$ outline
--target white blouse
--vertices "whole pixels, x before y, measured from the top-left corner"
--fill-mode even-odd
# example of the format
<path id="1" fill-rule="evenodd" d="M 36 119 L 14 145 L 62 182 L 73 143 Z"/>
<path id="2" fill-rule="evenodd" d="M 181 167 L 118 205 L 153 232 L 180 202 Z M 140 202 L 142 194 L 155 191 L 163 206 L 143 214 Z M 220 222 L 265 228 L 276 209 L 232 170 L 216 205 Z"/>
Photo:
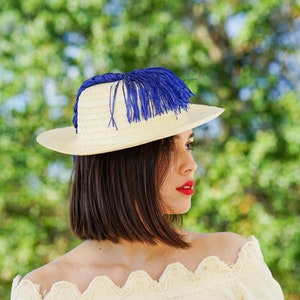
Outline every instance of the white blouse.
<path id="1" fill-rule="evenodd" d="M 126 300 L 130 299 L 134 300 L 181 299 L 195 299 L 208 300 L 233 299 L 256 300 L 261 299 L 268 300 L 283 300 L 284 298 L 280 285 L 275 280 L 263 259 L 259 244 L 255 237 L 251 237 L 241 249 L 237 260 L 234 264 L 230 266 L 214 256 L 207 257 L 201 262 L 195 272 L 191 272 L 182 264 L 178 262 L 169 264 L 158 281 L 151 278 L 145 271 L 141 270 L 135 271 L 130 274 L 125 285 L 121 287 L 114 284 L 111 279 L 106 276 L 101 276 L 95 277 L 86 290 L 82 294 L 75 284 L 70 282 L 62 281 L 54 283 L 48 293 L 42 296 L 39 289 L 39 285 L 21 277 L 19 275 L 14 279 L 12 287 L 11 300 L 55 300 L 59 299 L 64 300 L 90 300 L 94 299 L 101 300 L 121 299 Z"/>

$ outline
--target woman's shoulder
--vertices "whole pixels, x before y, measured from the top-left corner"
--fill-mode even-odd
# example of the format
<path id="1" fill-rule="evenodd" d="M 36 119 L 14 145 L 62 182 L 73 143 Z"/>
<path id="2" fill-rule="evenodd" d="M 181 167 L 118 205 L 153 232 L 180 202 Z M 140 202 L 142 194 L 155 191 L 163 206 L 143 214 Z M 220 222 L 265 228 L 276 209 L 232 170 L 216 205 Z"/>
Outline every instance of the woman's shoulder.
<path id="1" fill-rule="evenodd" d="M 62 256 L 57 259 L 52 262 L 51 262 L 32 271 L 26 275 L 24 276 L 23 280 L 27 280 L 38 285 L 41 292 L 41 293 L 48 292 L 53 284 L 54 283 L 61 280 L 64 280 L 64 275 L 66 271 L 68 268 L 65 256 Z"/>
<path id="2" fill-rule="evenodd" d="M 19 274 L 13 281 L 11 293 L 11 299 L 17 300 L 22 299 L 58 299 L 77 299 L 76 297 L 80 292 L 76 285 L 72 281 L 72 274 L 76 274 L 76 270 L 73 264 L 66 259 L 69 256 L 66 254 L 53 261 L 32 271 L 22 278 Z"/>
<path id="3" fill-rule="evenodd" d="M 83 244 L 76 247 L 70 251 L 50 262 L 32 271 L 25 276 L 22 280 L 27 280 L 38 285 L 42 293 L 49 291 L 55 282 L 72 280 L 78 271 L 79 267 L 78 263 L 81 259 L 82 253 L 84 253 Z"/>
<path id="4" fill-rule="evenodd" d="M 246 238 L 239 234 L 232 232 L 221 232 L 205 233 L 201 233 L 189 231 L 185 231 L 184 234 L 188 237 L 189 241 L 196 244 L 196 245 L 202 243 L 209 243 L 213 245 L 219 245 L 221 244 L 227 246 L 234 246 L 239 247 L 243 245 L 248 241 Z"/>
<path id="5" fill-rule="evenodd" d="M 226 232 L 204 233 L 206 234 L 192 232 L 188 232 L 187 235 L 191 245 L 192 249 L 195 254 L 199 254 L 203 258 L 211 256 L 215 256 L 230 265 L 235 263 L 237 260 L 240 252 L 244 245 L 249 241 L 242 236 L 238 234 L 231 232 Z"/>

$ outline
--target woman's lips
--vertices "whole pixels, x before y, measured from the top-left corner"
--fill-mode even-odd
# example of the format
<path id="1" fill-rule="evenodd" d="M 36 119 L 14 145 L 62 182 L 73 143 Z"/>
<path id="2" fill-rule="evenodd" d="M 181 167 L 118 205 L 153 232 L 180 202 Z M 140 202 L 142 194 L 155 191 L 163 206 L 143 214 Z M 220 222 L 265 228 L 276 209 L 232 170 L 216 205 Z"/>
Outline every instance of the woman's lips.
<path id="1" fill-rule="evenodd" d="M 194 181 L 192 180 L 190 180 L 186 182 L 181 186 L 176 188 L 177 191 L 186 195 L 193 195 L 194 191 L 193 189 Z"/>

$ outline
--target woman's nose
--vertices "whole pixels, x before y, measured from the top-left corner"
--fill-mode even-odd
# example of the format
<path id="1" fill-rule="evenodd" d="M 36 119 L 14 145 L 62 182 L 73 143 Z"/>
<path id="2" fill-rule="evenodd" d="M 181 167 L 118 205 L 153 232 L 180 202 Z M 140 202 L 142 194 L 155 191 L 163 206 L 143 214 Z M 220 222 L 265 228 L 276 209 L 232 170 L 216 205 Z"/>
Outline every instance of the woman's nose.
<path id="1" fill-rule="evenodd" d="M 185 174 L 189 173 L 193 173 L 197 168 L 197 164 L 194 159 L 191 153 L 186 153 L 186 155 L 183 160 L 180 169 L 180 171 Z"/>

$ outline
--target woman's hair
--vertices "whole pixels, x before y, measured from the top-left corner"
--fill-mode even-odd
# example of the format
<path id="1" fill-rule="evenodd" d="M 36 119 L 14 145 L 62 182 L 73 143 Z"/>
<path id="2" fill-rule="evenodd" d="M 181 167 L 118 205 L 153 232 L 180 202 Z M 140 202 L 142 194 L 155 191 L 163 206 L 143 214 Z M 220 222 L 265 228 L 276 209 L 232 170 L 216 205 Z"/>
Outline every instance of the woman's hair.
<path id="1" fill-rule="evenodd" d="M 159 241 L 174 247 L 184 248 L 190 246 L 174 227 L 174 223 L 182 222 L 181 215 L 164 215 L 163 202 L 160 194 L 160 190 L 165 178 L 171 161 L 174 157 L 174 148 L 173 137 L 171 137 L 123 150 L 101 154 L 86 156 L 77 156 L 74 163 L 73 176 L 73 183 L 71 195 L 70 218 L 72 230 L 80 239 L 105 240 L 117 242 L 121 239 L 144 242 L 154 244 Z"/>

